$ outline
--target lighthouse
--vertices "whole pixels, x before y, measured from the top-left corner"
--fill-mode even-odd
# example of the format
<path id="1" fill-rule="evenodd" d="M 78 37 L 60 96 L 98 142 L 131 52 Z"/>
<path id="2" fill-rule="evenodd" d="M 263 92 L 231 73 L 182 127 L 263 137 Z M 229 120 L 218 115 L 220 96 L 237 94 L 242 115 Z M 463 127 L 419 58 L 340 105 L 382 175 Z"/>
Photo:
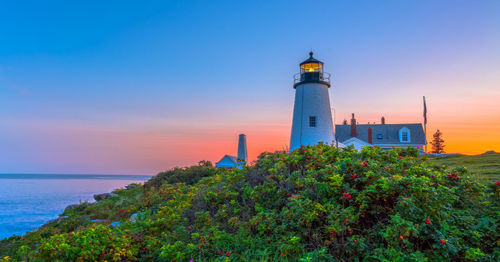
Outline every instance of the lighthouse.
<path id="1" fill-rule="evenodd" d="M 333 143 L 334 138 L 334 134 L 332 117 L 329 96 L 330 78 L 330 74 L 323 71 L 323 63 L 313 57 L 313 53 L 311 50 L 309 58 L 300 64 L 300 72 L 294 76 L 294 81 L 295 97 L 290 144 L 290 152 L 302 145 L 313 145 L 322 142 L 329 144 Z"/>

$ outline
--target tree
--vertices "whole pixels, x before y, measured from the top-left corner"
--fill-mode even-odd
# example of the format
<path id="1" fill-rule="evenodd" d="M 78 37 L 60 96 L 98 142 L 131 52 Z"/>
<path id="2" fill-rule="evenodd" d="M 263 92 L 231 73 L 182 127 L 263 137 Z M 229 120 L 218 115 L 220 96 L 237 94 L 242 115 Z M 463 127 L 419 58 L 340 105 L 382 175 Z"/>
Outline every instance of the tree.
<path id="1" fill-rule="evenodd" d="M 213 167 L 213 165 L 211 161 L 206 160 L 202 160 L 198 162 L 198 166 L 209 167 Z"/>
<path id="2" fill-rule="evenodd" d="M 441 154 L 445 153 L 444 148 L 444 141 L 442 138 L 442 134 L 439 129 L 438 129 L 434 135 L 433 136 L 433 140 L 431 141 L 432 149 L 431 153 L 437 154 Z"/>

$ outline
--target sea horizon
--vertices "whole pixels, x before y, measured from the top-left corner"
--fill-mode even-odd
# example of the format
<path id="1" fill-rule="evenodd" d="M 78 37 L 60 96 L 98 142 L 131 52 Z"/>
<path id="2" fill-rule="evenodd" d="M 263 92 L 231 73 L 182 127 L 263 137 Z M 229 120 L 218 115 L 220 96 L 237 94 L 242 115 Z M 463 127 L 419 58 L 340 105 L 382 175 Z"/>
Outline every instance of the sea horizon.
<path id="1" fill-rule="evenodd" d="M 0 173 L 0 179 L 26 179 L 24 178 L 32 179 L 30 178 L 37 179 L 73 179 L 84 178 L 88 177 L 94 179 L 100 179 L 111 178 L 115 179 L 126 178 L 149 178 L 155 175 L 139 174 L 100 174 L 94 173 L 90 174 L 82 173 Z"/>
<path id="2" fill-rule="evenodd" d="M 153 176 L 151 175 L 129 175 L 107 174 L 40 174 L 32 173 L 28 174 L 16 173 L 4 173 L 0 175 L 0 240 L 15 235 L 22 235 L 29 231 L 36 229 L 53 219 L 56 219 L 64 210 L 68 205 L 77 204 L 85 202 L 95 202 L 93 196 L 96 194 L 112 192 L 113 190 L 123 188 L 127 185 L 134 183 L 143 183 Z"/>

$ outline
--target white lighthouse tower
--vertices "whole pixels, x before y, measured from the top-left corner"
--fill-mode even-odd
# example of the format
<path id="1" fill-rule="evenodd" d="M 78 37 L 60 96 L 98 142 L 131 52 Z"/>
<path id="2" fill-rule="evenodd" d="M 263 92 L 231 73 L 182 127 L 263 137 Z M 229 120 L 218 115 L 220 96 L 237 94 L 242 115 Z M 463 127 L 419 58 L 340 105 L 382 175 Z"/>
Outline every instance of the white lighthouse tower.
<path id="1" fill-rule="evenodd" d="M 296 89 L 293 116 L 290 146 L 290 152 L 302 145 L 312 145 L 321 142 L 329 144 L 333 143 L 334 138 L 334 134 L 331 110 L 328 90 L 330 86 L 330 74 L 323 72 L 323 63 L 313 57 L 313 52 L 309 52 L 310 57 L 300 64 L 300 73 L 295 76 L 294 88 Z"/>

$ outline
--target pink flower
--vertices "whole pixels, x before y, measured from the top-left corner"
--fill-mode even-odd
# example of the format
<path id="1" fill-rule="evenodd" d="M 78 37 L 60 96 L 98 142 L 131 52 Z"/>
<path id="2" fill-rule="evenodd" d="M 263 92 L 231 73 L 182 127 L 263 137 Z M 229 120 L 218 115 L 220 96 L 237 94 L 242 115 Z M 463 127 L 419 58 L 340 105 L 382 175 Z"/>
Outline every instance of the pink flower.
<path id="1" fill-rule="evenodd" d="M 428 217 L 425 221 L 426 224 L 429 224 L 430 223 L 430 219 Z"/>
<path id="2" fill-rule="evenodd" d="M 443 245 L 447 243 L 446 242 L 444 239 L 440 239 L 440 241 Z"/>
<path id="3" fill-rule="evenodd" d="M 351 198 L 351 195 L 348 193 L 342 193 L 343 196 L 348 200 L 352 199 Z"/>
<path id="4" fill-rule="evenodd" d="M 495 184 L 493 185 L 500 186 L 500 180 L 493 183 Z"/>

